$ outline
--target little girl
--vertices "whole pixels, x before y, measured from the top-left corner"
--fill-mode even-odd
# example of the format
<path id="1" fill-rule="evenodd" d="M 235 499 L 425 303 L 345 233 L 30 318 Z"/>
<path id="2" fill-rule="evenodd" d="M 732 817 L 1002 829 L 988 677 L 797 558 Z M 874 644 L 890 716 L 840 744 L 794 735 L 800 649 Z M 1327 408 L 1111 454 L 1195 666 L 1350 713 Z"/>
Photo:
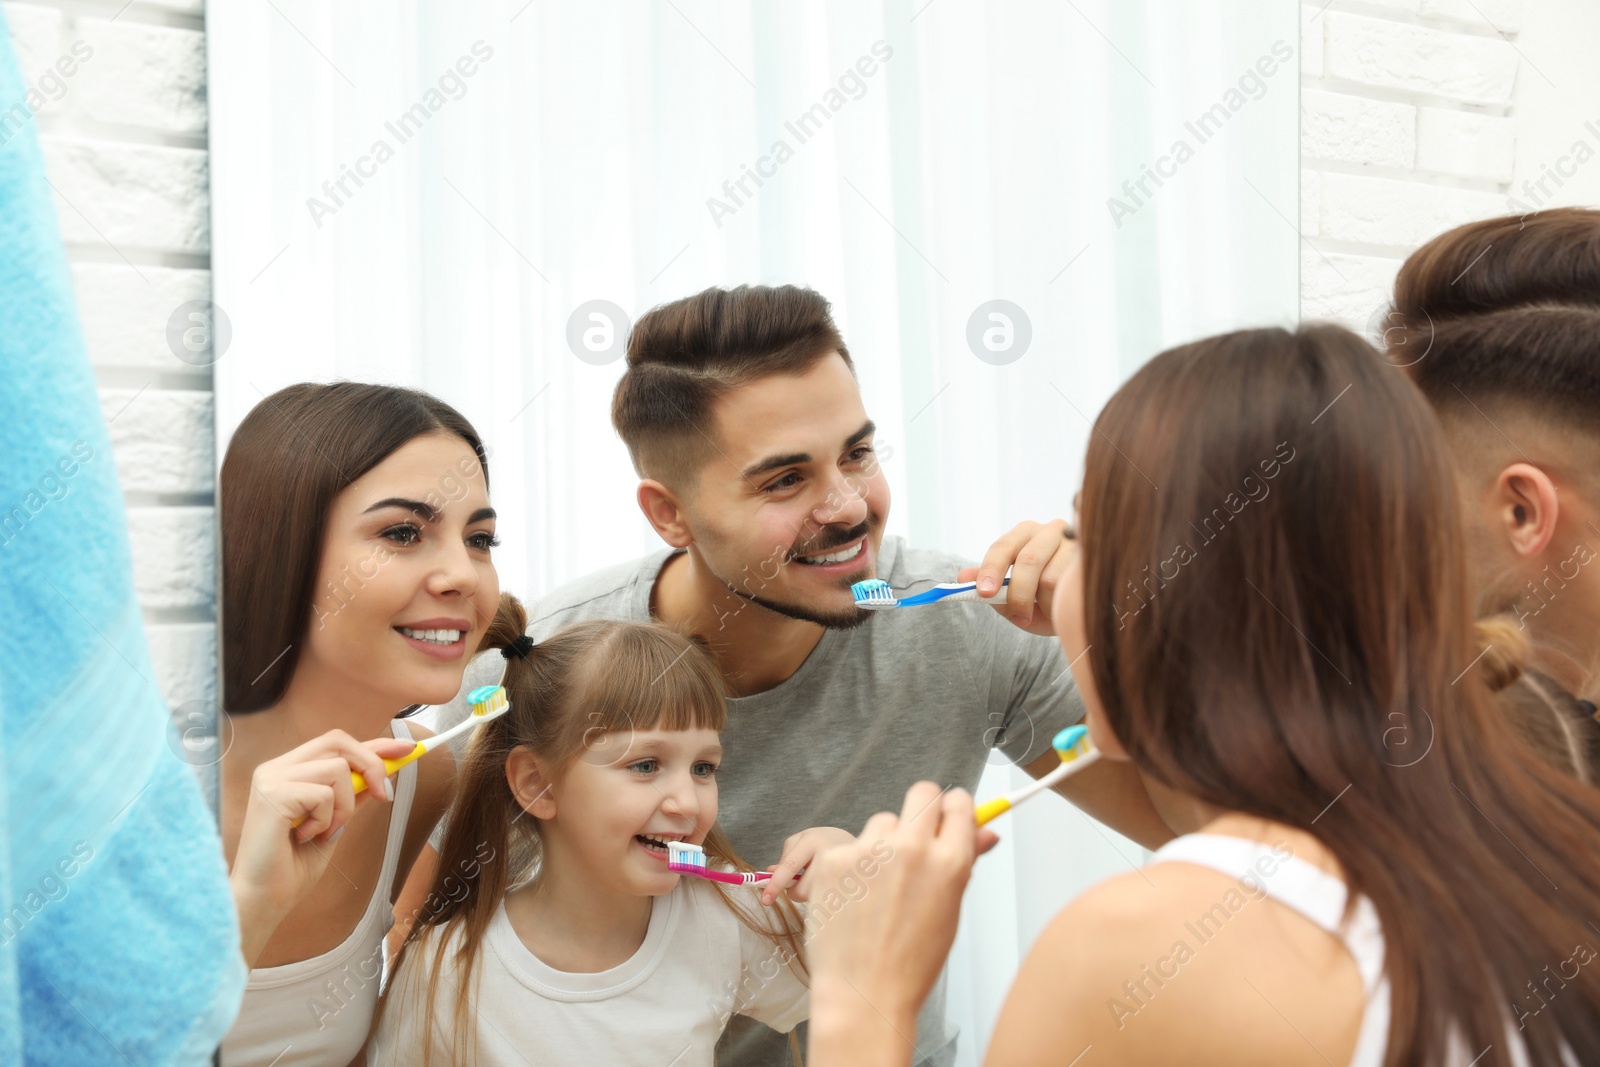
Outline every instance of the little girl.
<path id="1" fill-rule="evenodd" d="M 691 639 L 659 625 L 603 621 L 573 624 L 534 646 L 521 605 L 507 594 L 482 646 L 503 652 L 509 712 L 478 728 L 463 766 L 441 849 L 438 879 L 398 956 L 369 1047 L 369 1064 L 415 1063 L 708 1065 L 729 1016 L 742 1013 L 786 1033 L 808 1016 L 808 994 L 801 955 L 803 917 L 787 899 L 763 910 L 756 889 L 723 885 L 668 870 L 666 841 L 702 843 L 709 862 L 746 871 L 717 827 L 717 774 L 726 709 L 723 682 L 709 655 Z"/>

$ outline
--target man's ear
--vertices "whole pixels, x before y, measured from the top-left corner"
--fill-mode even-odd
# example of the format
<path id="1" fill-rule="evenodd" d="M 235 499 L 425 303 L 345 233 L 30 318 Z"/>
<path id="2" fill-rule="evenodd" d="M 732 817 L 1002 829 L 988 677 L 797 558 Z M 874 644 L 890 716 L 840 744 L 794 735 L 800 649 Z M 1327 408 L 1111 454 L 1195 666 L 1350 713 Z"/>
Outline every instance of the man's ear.
<path id="1" fill-rule="evenodd" d="M 1529 463 L 1520 462 L 1512 464 L 1501 471 L 1494 484 L 1489 501 L 1489 516 L 1492 523 L 1504 531 L 1513 549 L 1521 556 L 1530 557 L 1542 552 L 1554 536 L 1560 511 L 1558 494 L 1555 484 L 1543 470 Z"/>
<path id="2" fill-rule="evenodd" d="M 556 814 L 556 799 L 550 787 L 550 783 L 533 751 L 526 746 L 516 746 L 507 758 L 506 769 L 507 782 L 516 800 L 525 811 L 539 819 L 550 819 Z"/>
<path id="3" fill-rule="evenodd" d="M 640 482 L 637 492 L 637 500 L 644 515 L 661 538 L 674 548 L 684 548 L 693 543 L 694 539 L 688 523 L 687 514 L 682 502 L 676 494 L 659 481 L 647 478 Z"/>

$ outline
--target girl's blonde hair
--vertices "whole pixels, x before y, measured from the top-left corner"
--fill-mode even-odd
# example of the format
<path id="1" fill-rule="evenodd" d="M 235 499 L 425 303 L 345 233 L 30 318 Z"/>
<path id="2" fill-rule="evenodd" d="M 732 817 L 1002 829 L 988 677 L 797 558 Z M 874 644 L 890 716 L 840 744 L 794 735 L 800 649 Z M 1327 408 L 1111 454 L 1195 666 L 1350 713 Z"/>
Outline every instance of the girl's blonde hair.
<path id="1" fill-rule="evenodd" d="M 724 729 L 726 721 L 726 690 L 719 672 L 702 643 L 660 624 L 597 620 L 568 625 L 522 654 L 511 650 L 503 682 L 511 710 L 479 728 L 459 769 L 435 878 L 425 905 L 397 954 L 392 971 L 397 977 L 423 937 L 434 934 L 424 998 L 420 1004 L 425 1016 L 423 1044 L 432 1056 L 433 1014 L 440 978 L 452 956 L 456 975 L 453 1061 L 472 1062 L 471 1017 L 478 955 L 486 930 L 509 889 L 535 874 L 541 853 L 537 819 L 528 816 L 511 791 L 505 769 L 512 750 L 525 745 L 560 775 L 601 735 L 630 730 Z M 721 899 L 746 926 L 772 941 L 803 977 L 803 922 L 792 903 L 780 897 L 769 928 L 739 909 L 719 884 Z M 513 595 L 502 594 L 498 611 L 478 650 L 511 649 L 528 627 L 525 609 Z M 743 871 L 752 870 L 735 853 L 720 828 L 714 825 L 703 844 L 708 860 Z M 392 988 L 378 1007 L 374 1032 L 394 992 Z M 414 976 L 402 985 L 419 992 L 422 983 Z"/>

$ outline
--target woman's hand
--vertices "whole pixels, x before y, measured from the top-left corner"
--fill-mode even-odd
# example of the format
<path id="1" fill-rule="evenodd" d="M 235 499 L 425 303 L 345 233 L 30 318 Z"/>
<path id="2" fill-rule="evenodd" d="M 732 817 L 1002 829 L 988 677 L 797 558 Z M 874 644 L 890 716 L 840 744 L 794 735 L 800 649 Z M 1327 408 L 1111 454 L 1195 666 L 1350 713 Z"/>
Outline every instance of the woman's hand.
<path id="1" fill-rule="evenodd" d="M 787 885 L 791 900 L 804 903 L 809 899 L 810 877 L 807 869 L 817 854 L 828 848 L 853 842 L 856 838 L 847 831 L 834 827 L 814 827 L 799 832 L 786 839 L 778 863 L 766 869 L 773 875 L 761 891 L 761 904 L 771 906 Z M 796 879 L 796 873 L 806 870 L 804 875 Z"/>
<path id="2" fill-rule="evenodd" d="M 414 747 L 412 742 L 389 738 L 360 743 L 342 730 L 333 730 L 255 768 L 251 789 L 230 874 L 246 960 L 251 966 L 280 921 L 299 904 L 323 876 L 330 861 L 332 843 L 366 798 L 392 800 L 392 791 L 382 759 L 403 756 Z M 351 780 L 352 770 L 361 773 L 369 784 L 358 798 Z"/>
<path id="3" fill-rule="evenodd" d="M 998 841 L 992 831 L 977 829 L 971 796 L 962 790 L 943 791 L 935 784 L 921 781 L 909 790 L 900 816 L 882 812 L 871 819 L 857 840 L 824 851 L 813 860 L 807 878 L 811 896 L 807 966 L 812 978 L 811 1063 L 814 1067 L 910 1064 L 918 1010 L 934 984 L 948 954 L 956 932 L 961 898 L 977 855 Z"/>

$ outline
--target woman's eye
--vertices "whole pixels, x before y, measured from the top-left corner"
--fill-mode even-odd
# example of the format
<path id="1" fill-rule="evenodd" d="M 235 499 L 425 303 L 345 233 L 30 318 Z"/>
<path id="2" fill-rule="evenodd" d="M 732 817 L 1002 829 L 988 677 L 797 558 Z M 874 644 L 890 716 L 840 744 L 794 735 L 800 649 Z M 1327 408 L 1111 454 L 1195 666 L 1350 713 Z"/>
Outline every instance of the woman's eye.
<path id="1" fill-rule="evenodd" d="M 658 761 L 654 759 L 647 759 L 638 761 L 630 765 L 629 769 L 638 773 L 645 774 L 653 773 L 658 768 Z"/>
<path id="2" fill-rule="evenodd" d="M 488 551 L 500 545 L 501 541 L 494 533 L 480 532 L 469 537 L 468 541 L 471 547 L 483 551 Z"/>
<path id="3" fill-rule="evenodd" d="M 402 545 L 411 545 L 420 540 L 421 530 L 416 526 L 408 524 L 403 524 L 384 530 L 381 536 Z"/>
<path id="4" fill-rule="evenodd" d="M 697 776 L 708 778 L 715 775 L 717 769 L 717 765 L 708 761 L 702 761 L 694 765 L 694 772 Z"/>
<path id="5" fill-rule="evenodd" d="M 869 446 L 863 446 L 854 450 L 851 454 L 852 459 L 859 462 L 865 459 L 865 457 L 873 452 L 873 448 Z"/>

